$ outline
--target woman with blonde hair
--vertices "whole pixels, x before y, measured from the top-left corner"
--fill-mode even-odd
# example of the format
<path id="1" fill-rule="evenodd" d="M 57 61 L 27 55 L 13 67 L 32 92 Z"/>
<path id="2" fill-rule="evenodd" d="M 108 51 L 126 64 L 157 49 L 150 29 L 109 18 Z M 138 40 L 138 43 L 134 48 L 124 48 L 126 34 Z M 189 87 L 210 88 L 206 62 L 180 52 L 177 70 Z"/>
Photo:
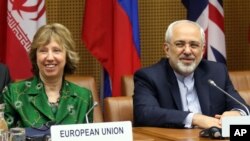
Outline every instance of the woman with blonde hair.
<path id="1" fill-rule="evenodd" d="M 65 80 L 65 75 L 74 73 L 76 69 L 79 58 L 75 50 L 75 43 L 69 30 L 61 24 L 57 23 L 43 25 L 36 33 L 33 40 L 29 54 L 33 69 L 34 76 L 32 78 L 11 84 L 3 90 L 3 98 L 5 105 L 5 118 L 9 127 L 13 127 L 17 126 L 22 127 L 36 127 L 38 128 L 48 123 L 59 124 L 69 124 L 84 123 L 86 122 L 85 115 L 93 105 L 93 98 L 90 90 L 81 87 Z M 91 123 L 93 120 L 93 111 L 89 115 L 88 119 Z"/>

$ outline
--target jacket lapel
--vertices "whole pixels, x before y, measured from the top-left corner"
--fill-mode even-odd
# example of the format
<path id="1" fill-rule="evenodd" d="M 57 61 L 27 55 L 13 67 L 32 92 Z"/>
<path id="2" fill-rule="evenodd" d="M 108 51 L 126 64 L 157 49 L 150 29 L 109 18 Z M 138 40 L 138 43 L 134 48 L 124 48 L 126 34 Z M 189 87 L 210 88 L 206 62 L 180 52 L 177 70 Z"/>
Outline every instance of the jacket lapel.
<path id="1" fill-rule="evenodd" d="M 36 78 L 34 78 L 31 83 L 31 86 L 27 92 L 31 101 L 32 104 L 35 108 L 36 109 L 40 112 L 45 116 L 49 118 L 50 120 L 54 121 L 54 116 L 48 103 L 48 100 L 44 90 L 44 86 L 42 82 L 41 82 Z"/>
<path id="2" fill-rule="evenodd" d="M 57 123 L 60 123 L 69 113 L 68 105 L 70 104 L 69 101 L 70 100 L 65 100 L 69 97 L 62 96 L 60 99 L 60 101 L 58 109 L 56 116 L 56 119 Z"/>
<path id="3" fill-rule="evenodd" d="M 74 106 L 73 103 L 74 103 L 73 99 L 71 100 L 68 99 L 74 97 L 75 97 L 75 96 L 70 89 L 71 88 L 67 85 L 69 85 L 67 81 L 64 81 L 61 93 L 61 96 L 59 105 L 58 110 L 56 115 L 56 119 L 57 123 L 60 123 L 65 117 L 69 115 L 72 109 L 70 106 Z"/>
<path id="4" fill-rule="evenodd" d="M 167 59 L 166 67 L 167 77 L 170 87 L 169 86 L 171 94 L 173 98 L 178 110 L 183 110 L 182 107 L 182 103 L 180 93 L 178 84 L 177 79 L 172 68 L 171 69 L 169 62 L 168 64 L 168 60 Z"/>
<path id="5" fill-rule="evenodd" d="M 42 94 L 41 92 L 39 95 L 38 93 L 35 97 L 34 95 L 34 100 L 32 100 L 32 103 L 35 108 L 40 112 L 44 114 L 43 115 L 47 117 L 52 121 L 54 121 L 54 119 L 55 119 L 53 114 L 51 108 L 48 103 L 48 100 L 45 93 Z"/>
<path id="6" fill-rule="evenodd" d="M 206 115 L 209 115 L 210 113 L 210 91 L 208 81 L 209 76 L 206 76 L 204 71 L 198 68 L 197 69 L 195 72 L 194 77 L 195 81 L 195 85 L 197 93 L 201 107 L 202 113 Z"/>
<path id="7" fill-rule="evenodd" d="M 176 104 L 178 110 L 183 110 L 182 105 L 182 103 L 180 93 L 178 86 L 178 82 L 177 84 L 172 84 L 171 88 L 173 89 L 170 89 L 172 95 Z"/>

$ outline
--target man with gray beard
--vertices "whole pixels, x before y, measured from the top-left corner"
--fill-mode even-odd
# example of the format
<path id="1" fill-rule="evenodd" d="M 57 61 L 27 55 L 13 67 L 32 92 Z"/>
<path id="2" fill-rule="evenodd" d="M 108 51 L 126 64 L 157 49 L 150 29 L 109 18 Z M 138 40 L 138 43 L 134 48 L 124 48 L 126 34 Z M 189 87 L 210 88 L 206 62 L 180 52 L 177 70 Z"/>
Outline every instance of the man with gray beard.
<path id="1" fill-rule="evenodd" d="M 134 78 L 135 89 L 133 98 L 134 114 L 134 125 L 137 126 L 173 127 L 178 128 L 191 128 L 195 127 L 204 128 L 209 128 L 215 126 L 221 128 L 221 117 L 226 116 L 237 116 L 246 115 L 246 109 L 214 87 L 213 87 L 208 84 L 208 80 L 213 80 L 216 84 L 241 102 L 245 104 L 244 100 L 240 96 L 233 86 L 229 77 L 227 68 L 224 64 L 205 60 L 202 59 L 205 49 L 205 35 L 203 30 L 197 23 L 186 20 L 180 20 L 170 24 L 166 32 L 165 37 L 164 50 L 166 57 L 161 59 L 158 63 L 146 68 L 143 68 L 135 73 Z"/>

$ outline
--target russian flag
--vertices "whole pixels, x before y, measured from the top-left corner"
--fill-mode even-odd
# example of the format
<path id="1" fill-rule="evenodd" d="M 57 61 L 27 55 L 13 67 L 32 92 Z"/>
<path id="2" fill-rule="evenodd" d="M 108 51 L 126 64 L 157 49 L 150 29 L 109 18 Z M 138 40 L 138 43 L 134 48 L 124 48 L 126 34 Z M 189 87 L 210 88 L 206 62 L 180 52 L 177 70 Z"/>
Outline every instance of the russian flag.
<path id="1" fill-rule="evenodd" d="M 139 31 L 138 8 L 138 1 L 136 0 L 86 0 L 85 7 L 85 11 L 83 27 L 83 34 L 82 38 L 85 43 L 86 47 L 91 53 L 102 65 L 109 75 L 110 81 L 105 82 L 111 82 L 111 90 L 112 94 L 105 94 L 105 96 L 121 96 L 121 77 L 124 75 L 130 75 L 134 73 L 141 66 L 140 59 L 140 48 Z"/>

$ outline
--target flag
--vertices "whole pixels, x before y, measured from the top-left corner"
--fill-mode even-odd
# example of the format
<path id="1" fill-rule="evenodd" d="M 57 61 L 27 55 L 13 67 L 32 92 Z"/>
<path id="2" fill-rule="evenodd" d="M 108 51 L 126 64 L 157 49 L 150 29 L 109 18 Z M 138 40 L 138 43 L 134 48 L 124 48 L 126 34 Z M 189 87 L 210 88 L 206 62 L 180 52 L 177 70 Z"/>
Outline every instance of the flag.
<path id="1" fill-rule="evenodd" d="M 6 64 L 9 68 L 12 79 L 24 79 L 32 76 L 32 70 L 31 72 L 32 66 L 28 54 L 33 37 L 38 28 L 46 23 L 45 4 L 45 0 L 7 0 L 6 8 L 5 16 L 1 16 L 1 21 L 7 22 L 0 25 L 5 25 L 0 28 L 4 31 L 1 30 L 1 37 L 6 37 L 3 42 L 1 39 L 1 46 L 3 46 L 1 50 L 2 51 L 1 56 L 1 61 Z"/>
<path id="2" fill-rule="evenodd" d="M 225 63 L 226 65 L 226 48 L 225 44 L 224 25 L 224 20 L 223 1 L 221 0 L 182 0 L 182 2 L 187 9 L 187 19 L 199 23 L 204 30 L 206 35 L 206 46 L 207 48 L 205 53 L 205 57 L 209 60 Z"/>
<path id="3" fill-rule="evenodd" d="M 109 75 L 110 81 L 105 78 L 105 82 L 110 83 L 111 85 L 112 96 L 120 96 L 121 90 L 121 77 L 124 75 L 131 75 L 141 66 L 140 61 L 140 51 L 139 32 L 138 9 L 138 1 L 136 0 L 86 0 L 85 7 L 85 13 L 84 17 L 83 30 L 82 38 L 85 43 L 86 47 L 90 52 L 102 65 Z M 103 94 L 106 96 L 111 96 L 108 94 Z"/>
<path id="4" fill-rule="evenodd" d="M 3 33 L 6 33 L 6 27 L 5 29 L 7 22 L 6 23 L 7 18 L 6 20 L 7 8 L 7 1 L 5 0 L 0 0 L 0 62 L 3 62 L 5 57 L 5 47 L 6 35 Z"/>

